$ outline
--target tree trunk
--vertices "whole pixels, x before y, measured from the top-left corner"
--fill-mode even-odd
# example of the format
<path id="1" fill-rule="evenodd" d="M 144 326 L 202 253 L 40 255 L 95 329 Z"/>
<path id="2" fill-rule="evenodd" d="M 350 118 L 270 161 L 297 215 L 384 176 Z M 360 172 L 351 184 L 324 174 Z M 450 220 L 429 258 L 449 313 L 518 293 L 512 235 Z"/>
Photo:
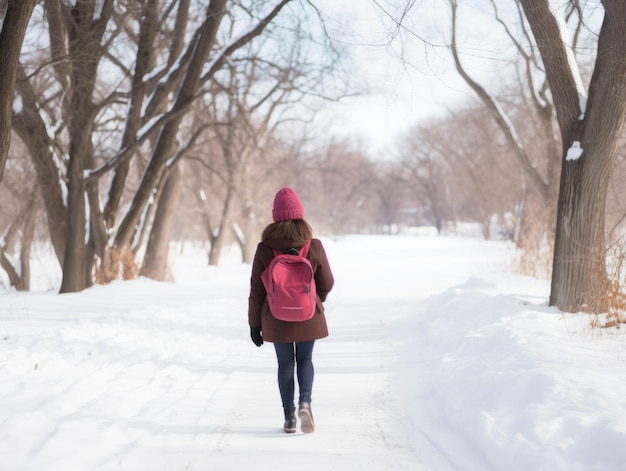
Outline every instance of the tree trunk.
<path id="1" fill-rule="evenodd" d="M 105 225 L 105 220 L 100 205 L 100 199 L 97 183 L 91 183 L 86 186 L 87 197 L 89 204 L 89 240 L 87 248 L 87 267 L 86 265 L 87 286 L 91 286 L 93 282 L 93 274 L 95 263 L 99 260 L 101 269 L 100 273 L 102 282 L 109 282 L 108 276 L 111 272 L 111 255 L 107 249 L 107 229 Z"/>
<path id="2" fill-rule="evenodd" d="M 561 128 L 564 148 L 553 269 L 550 303 L 566 311 L 602 312 L 606 309 L 608 278 L 606 270 L 605 226 L 605 205 L 608 186 L 614 168 L 617 146 L 626 118 L 626 34 L 624 28 L 626 24 L 626 4 L 621 0 L 604 0 L 605 16 L 599 36 L 596 62 L 589 89 L 589 97 L 584 116 L 567 129 Z M 571 158 L 570 148 L 577 140 L 582 151 L 578 158 Z"/>
<path id="3" fill-rule="evenodd" d="M 585 174 L 585 161 L 564 162 L 562 171 L 561 188 L 557 218 L 557 230 L 553 263 L 553 273 L 551 283 L 550 305 L 554 305 L 565 311 L 572 312 L 582 311 L 589 312 L 600 312 L 604 310 L 603 295 L 606 291 L 607 276 L 605 264 L 604 231 L 604 219 L 606 187 L 599 183 L 582 183 L 591 180 L 604 180 L 598 175 Z M 586 150 L 585 160 L 590 159 L 607 160 L 607 156 L 601 156 Z M 595 185 L 588 189 L 588 184 Z"/>
<path id="4" fill-rule="evenodd" d="M 216 266 L 218 265 L 225 242 L 227 232 L 232 226 L 231 222 L 232 218 L 232 207 L 234 195 L 234 190 L 231 183 L 228 187 L 222 210 L 219 226 L 216 233 L 211 239 L 211 245 L 209 253 L 209 265 Z"/>
<path id="5" fill-rule="evenodd" d="M 244 212 L 243 227 L 239 227 L 238 231 L 235 231 L 242 251 L 242 262 L 250 265 L 253 261 L 257 246 L 258 236 L 262 232 L 261 224 L 258 217 L 254 214 L 253 205 L 248 201 L 245 202 Z"/>
<path id="6" fill-rule="evenodd" d="M 176 218 L 176 212 L 182 188 L 182 171 L 181 166 L 182 162 L 180 162 L 172 170 L 166 181 L 158 202 L 157 207 L 140 274 L 146 277 L 159 281 L 166 281 L 168 274 L 168 266 L 169 244 L 171 234 Z"/>
<path id="7" fill-rule="evenodd" d="M 141 111 L 146 94 L 147 84 L 144 77 L 153 65 L 155 51 L 154 42 L 158 28 L 158 1 L 150 0 L 143 7 L 143 20 L 140 26 L 140 32 L 138 41 L 137 56 L 132 81 L 130 99 L 124 132 L 121 142 L 120 150 L 130 145 L 140 128 L 142 119 Z M 121 201 L 130 167 L 130 160 L 128 159 L 115 168 L 114 175 L 109 188 L 107 203 L 103 213 L 104 223 L 107 229 L 113 228 L 118 209 Z"/>
<path id="8" fill-rule="evenodd" d="M 63 277 L 60 292 L 65 293 L 81 291 L 87 287 L 85 276 L 87 267 L 86 222 L 86 210 L 84 194 L 85 186 L 83 175 L 84 168 L 82 159 L 75 155 L 70 157 L 70 161 L 68 169 L 68 234 L 63 267 Z"/>
<path id="9" fill-rule="evenodd" d="M 35 223 L 37 211 L 31 208 L 26 217 L 26 220 L 23 228 L 22 241 L 20 251 L 20 264 L 21 278 L 19 287 L 17 287 L 18 290 L 29 291 L 30 289 L 30 278 L 31 273 L 30 268 L 30 258 L 32 243 L 34 237 L 35 227 Z"/>
<path id="10" fill-rule="evenodd" d="M 0 28 L 0 62 L 2 70 L 0 74 L 0 182 L 1 182 L 10 144 L 11 127 L 14 91 L 19 58 L 25 33 L 33 10 L 38 0 L 8 0 L 6 14 Z"/>
<path id="11" fill-rule="evenodd" d="M 224 239 L 224 226 L 221 226 L 219 231 L 212 241 L 209 251 L 208 260 L 208 264 L 212 266 L 218 266 L 220 258 L 223 247 Z"/>
<path id="12" fill-rule="evenodd" d="M 72 5 L 68 30 L 68 48 L 71 65 L 71 89 L 70 102 L 71 110 L 68 121 L 68 129 L 70 138 L 69 155 L 69 163 L 67 173 L 68 186 L 67 207 L 68 236 L 63 267 L 63 278 L 60 292 L 64 293 L 81 291 L 91 285 L 90 264 L 88 260 L 88 247 L 86 223 L 87 219 L 85 198 L 86 194 L 85 170 L 93 167 L 93 151 L 92 136 L 95 108 L 93 101 L 93 94 L 97 77 L 98 65 L 103 52 L 101 45 L 101 41 L 112 12 L 112 0 L 105 0 L 97 20 L 95 14 L 96 3 L 83 2 Z"/>

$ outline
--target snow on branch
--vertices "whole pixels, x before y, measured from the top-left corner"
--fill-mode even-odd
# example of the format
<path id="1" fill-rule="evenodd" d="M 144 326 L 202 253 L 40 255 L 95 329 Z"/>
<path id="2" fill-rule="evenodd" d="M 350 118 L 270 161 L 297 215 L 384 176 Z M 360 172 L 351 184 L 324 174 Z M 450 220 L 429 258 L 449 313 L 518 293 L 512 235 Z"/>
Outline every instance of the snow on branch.
<path id="1" fill-rule="evenodd" d="M 573 47 L 572 41 L 567 39 L 571 35 L 569 30 L 565 21 L 560 15 L 556 17 L 563 43 L 566 52 L 567 62 L 570 69 L 571 75 L 573 78 L 579 98 L 579 104 L 581 113 L 578 119 L 583 120 L 586 112 L 587 96 L 587 91 L 584 86 L 582 78 Z"/>

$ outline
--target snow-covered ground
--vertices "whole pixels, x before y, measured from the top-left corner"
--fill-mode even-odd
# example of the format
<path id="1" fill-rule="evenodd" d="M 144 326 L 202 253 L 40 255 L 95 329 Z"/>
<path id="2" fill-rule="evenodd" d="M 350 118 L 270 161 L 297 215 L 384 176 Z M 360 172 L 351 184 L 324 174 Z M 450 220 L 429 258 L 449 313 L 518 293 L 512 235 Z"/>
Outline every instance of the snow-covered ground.
<path id="1" fill-rule="evenodd" d="M 548 282 L 512 275 L 509 269 L 510 248 L 499 242 L 423 235 L 419 236 L 346 236 L 324 241 L 337 280 L 326 305 L 331 337 L 316 343 L 313 408 L 317 428 L 314 434 L 286 435 L 282 430 L 282 411 L 276 382 L 275 355 L 270 344 L 257 349 L 249 339 L 247 321 L 249 267 L 228 256 L 220 267 L 207 267 L 204 254 L 188 249 L 174 260 L 175 283 L 159 283 L 144 279 L 95 287 L 82 293 L 58 295 L 58 274 L 44 263 L 34 265 L 42 291 L 23 293 L 0 287 L 0 469 L 10 471 L 90 471 L 113 470 L 145 471 L 342 470 L 554 470 L 626 470 L 626 337 L 618 330 L 591 330 L 587 316 L 562 313 L 547 307 Z"/>

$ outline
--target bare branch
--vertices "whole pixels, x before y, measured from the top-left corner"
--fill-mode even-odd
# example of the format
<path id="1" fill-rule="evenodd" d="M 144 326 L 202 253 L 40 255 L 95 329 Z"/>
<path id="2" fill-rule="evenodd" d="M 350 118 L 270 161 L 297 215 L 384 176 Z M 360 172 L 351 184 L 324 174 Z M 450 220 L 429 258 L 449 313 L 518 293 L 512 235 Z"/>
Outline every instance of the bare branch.
<path id="1" fill-rule="evenodd" d="M 449 0 L 452 16 L 452 34 L 450 47 L 453 57 L 456 70 L 470 87 L 490 110 L 492 115 L 502 130 L 508 143 L 531 180 L 546 202 L 550 198 L 548 185 L 527 156 L 516 130 L 514 126 L 495 99 L 479 84 L 472 78 L 464 68 L 460 59 L 456 42 L 456 38 L 457 4 L 456 0 Z"/>

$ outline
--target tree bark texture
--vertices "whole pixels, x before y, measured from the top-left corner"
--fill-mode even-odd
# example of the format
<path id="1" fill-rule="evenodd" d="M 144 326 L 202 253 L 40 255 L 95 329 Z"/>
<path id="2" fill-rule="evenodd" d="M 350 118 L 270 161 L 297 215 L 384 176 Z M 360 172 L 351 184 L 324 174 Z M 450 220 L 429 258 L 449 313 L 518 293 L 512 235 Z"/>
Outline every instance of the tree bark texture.
<path id="1" fill-rule="evenodd" d="M 171 237 L 171 233 L 175 223 L 178 204 L 182 188 L 182 162 L 175 165 L 168 176 L 162 192 L 159 199 L 140 274 L 146 277 L 159 281 L 166 281 L 168 276 L 168 268 L 169 242 Z"/>
<path id="2" fill-rule="evenodd" d="M 93 116 L 96 110 L 92 100 L 101 56 L 104 52 L 101 43 L 112 9 L 112 0 L 106 0 L 98 18 L 94 19 L 95 2 L 78 2 L 71 8 L 68 32 L 68 49 L 71 62 L 71 91 L 70 102 L 72 111 L 68 116 L 69 120 L 68 127 L 70 139 L 69 153 L 67 211 L 68 236 L 63 267 L 63 276 L 60 293 L 64 293 L 81 291 L 90 285 L 91 274 L 88 270 L 89 264 L 87 258 L 88 254 L 85 197 L 86 187 L 84 170 L 93 167 L 93 145 L 91 139 L 94 121 Z"/>
<path id="3" fill-rule="evenodd" d="M 6 13 L 0 32 L 0 65 L 1 69 L 0 76 L 0 183 L 3 175 L 10 143 L 14 90 L 19 59 L 25 33 L 33 10 L 38 0 L 8 0 Z"/>

